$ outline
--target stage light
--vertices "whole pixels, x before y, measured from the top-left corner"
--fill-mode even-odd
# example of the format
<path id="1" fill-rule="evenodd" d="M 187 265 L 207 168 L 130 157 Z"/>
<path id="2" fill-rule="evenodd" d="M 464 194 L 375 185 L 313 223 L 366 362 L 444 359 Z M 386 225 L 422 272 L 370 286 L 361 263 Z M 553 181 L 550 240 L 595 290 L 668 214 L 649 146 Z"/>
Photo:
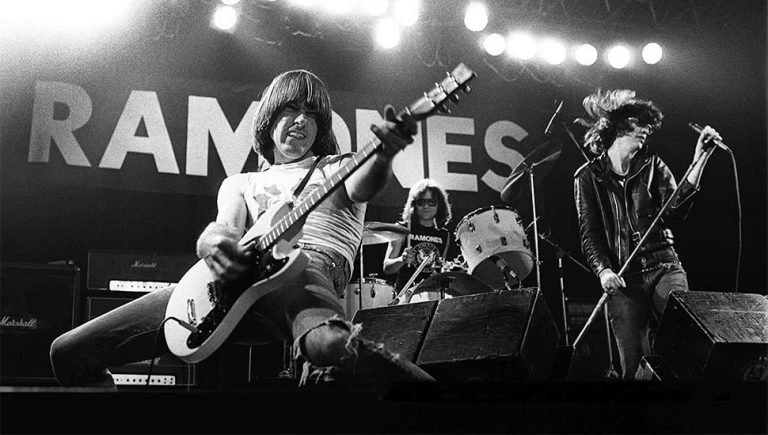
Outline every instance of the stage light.
<path id="1" fill-rule="evenodd" d="M 596 61 L 598 57 L 598 53 L 596 48 L 589 44 L 582 44 L 577 47 L 574 53 L 574 57 L 579 64 L 586 66 L 593 65 Z"/>
<path id="2" fill-rule="evenodd" d="M 656 43 L 649 43 L 643 48 L 642 53 L 642 57 L 644 61 L 648 64 L 656 64 L 661 60 L 662 56 L 662 49 L 660 45 Z"/>
<path id="3" fill-rule="evenodd" d="M 229 6 L 220 6 L 215 12 L 213 21 L 216 27 L 222 30 L 228 30 L 232 29 L 235 25 L 237 21 L 237 13 L 233 7 Z"/>
<path id="4" fill-rule="evenodd" d="M 387 13 L 388 7 L 388 0 L 362 0 L 362 7 L 365 12 L 366 13 L 373 16 L 382 16 Z"/>
<path id="5" fill-rule="evenodd" d="M 566 49 L 564 45 L 558 41 L 549 39 L 544 41 L 540 44 L 539 50 L 543 58 L 549 63 L 553 65 L 557 65 L 562 63 L 566 57 Z"/>
<path id="6" fill-rule="evenodd" d="M 383 48 L 388 49 L 393 48 L 399 44 L 400 40 L 400 29 L 398 25 L 389 19 L 384 19 L 377 25 L 375 33 L 375 38 L 378 44 Z"/>
<path id="7" fill-rule="evenodd" d="M 353 6 L 352 0 L 321 0 L 320 6 L 326 11 L 332 14 L 338 15 L 342 15 L 348 13 L 352 10 Z"/>
<path id="8" fill-rule="evenodd" d="M 627 66 L 631 59 L 631 55 L 627 47 L 621 45 L 617 45 L 610 49 L 607 54 L 608 61 L 611 66 L 616 69 L 621 69 Z"/>
<path id="9" fill-rule="evenodd" d="M 497 56 L 503 53 L 506 47 L 506 39 L 501 35 L 497 33 L 494 33 L 487 36 L 483 41 L 483 45 L 487 53 L 492 56 Z"/>
<path id="10" fill-rule="evenodd" d="M 223 4 L 230 6 L 233 6 L 237 4 L 241 0 L 221 0 Z"/>
<path id="11" fill-rule="evenodd" d="M 126 0 L 103 1 L 97 0 L 72 0 L 68 1 L 52 0 L 38 0 L 34 1 L 8 1 L 0 2 L 2 9 L 0 13 L 0 32 L 33 25 L 36 31 L 57 30 L 90 30 L 90 27 L 101 27 L 118 23 L 132 2 Z"/>
<path id="12" fill-rule="evenodd" d="M 525 60 L 533 58 L 537 51 L 537 45 L 535 40 L 529 35 L 525 33 L 518 32 L 510 35 L 507 41 L 507 52 L 513 57 Z"/>
<path id="13" fill-rule="evenodd" d="M 466 27 L 471 31 L 475 32 L 482 31 L 487 26 L 488 20 L 488 14 L 485 5 L 478 3 L 470 3 L 466 10 L 464 21 Z"/>
<path id="14" fill-rule="evenodd" d="M 314 6 L 315 2 L 314 0 L 287 0 L 291 3 L 297 6 L 305 8 L 309 8 L 313 6 Z"/>
<path id="15" fill-rule="evenodd" d="M 397 0 L 394 5 L 394 17 L 399 24 L 403 26 L 410 26 L 416 23 L 419 17 L 419 3 L 415 0 Z"/>

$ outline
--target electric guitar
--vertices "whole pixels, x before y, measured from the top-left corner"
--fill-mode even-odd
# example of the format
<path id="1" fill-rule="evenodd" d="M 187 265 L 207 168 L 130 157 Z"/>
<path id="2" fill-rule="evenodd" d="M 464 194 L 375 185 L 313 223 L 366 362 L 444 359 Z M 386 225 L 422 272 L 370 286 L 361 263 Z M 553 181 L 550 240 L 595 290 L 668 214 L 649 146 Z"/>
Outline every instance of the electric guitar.
<path id="1" fill-rule="evenodd" d="M 252 274 L 236 282 L 223 283 L 217 280 L 204 261 L 200 260 L 188 270 L 178 283 L 169 300 L 163 327 L 166 341 L 171 353 L 188 363 L 196 363 L 205 359 L 221 346 L 253 304 L 260 298 L 291 283 L 292 279 L 308 265 L 308 258 L 297 246 L 303 224 L 308 214 L 324 200 L 377 151 L 381 143 L 376 136 L 351 158 L 320 186 L 315 189 L 300 203 L 296 205 L 289 203 L 273 206 L 266 211 L 238 242 L 252 253 L 255 265 Z M 455 103 L 459 100 L 458 91 L 469 92 L 468 82 L 477 75 L 464 64 L 460 64 L 441 81 L 396 115 L 399 120 L 406 113 L 417 121 L 427 118 L 436 112 L 450 113 L 447 105 L 449 100 Z"/>

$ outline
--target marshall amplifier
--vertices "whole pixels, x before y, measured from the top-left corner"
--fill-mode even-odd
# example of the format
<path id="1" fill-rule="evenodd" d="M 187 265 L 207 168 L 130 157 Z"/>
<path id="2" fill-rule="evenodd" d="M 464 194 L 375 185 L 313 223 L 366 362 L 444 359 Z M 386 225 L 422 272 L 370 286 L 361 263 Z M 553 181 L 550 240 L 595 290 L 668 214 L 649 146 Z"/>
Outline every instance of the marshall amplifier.
<path id="1" fill-rule="evenodd" d="M 158 253 L 104 250 L 92 250 L 88 251 L 87 288 L 93 290 L 149 291 L 178 282 L 181 278 L 199 259 L 192 253 Z"/>
<path id="2" fill-rule="evenodd" d="M 157 358 L 153 367 L 150 382 L 150 386 L 186 386 L 197 385 L 197 366 L 193 364 L 188 364 L 170 354 Z M 88 291 L 86 296 L 85 313 L 85 319 L 90 320 L 146 294 L 145 292 L 102 291 Z M 115 367 L 108 367 L 117 385 L 136 386 L 145 386 L 151 360 L 146 360 Z"/>
<path id="3" fill-rule="evenodd" d="M 52 370 L 49 357 L 50 346 L 55 338 L 74 327 L 79 320 L 80 294 L 80 271 L 76 266 L 21 263 L 2 263 L 0 277 L 0 309 L 2 313 L 0 319 L 0 385 L 57 385 Z"/>

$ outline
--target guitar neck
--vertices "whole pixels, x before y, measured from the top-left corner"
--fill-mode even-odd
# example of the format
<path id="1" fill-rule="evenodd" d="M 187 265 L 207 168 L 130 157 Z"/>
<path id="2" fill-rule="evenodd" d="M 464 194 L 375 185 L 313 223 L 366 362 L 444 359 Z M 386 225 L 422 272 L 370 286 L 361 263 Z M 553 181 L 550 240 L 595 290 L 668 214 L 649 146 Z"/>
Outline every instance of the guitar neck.
<path id="1" fill-rule="evenodd" d="M 381 143 L 377 137 L 373 137 L 367 145 L 349 159 L 334 173 L 300 203 L 283 216 L 268 232 L 261 236 L 257 244 L 258 249 L 262 251 L 268 250 L 279 240 L 281 236 L 312 211 L 336 189 L 354 172 L 362 166 L 368 159 L 372 157 Z"/>

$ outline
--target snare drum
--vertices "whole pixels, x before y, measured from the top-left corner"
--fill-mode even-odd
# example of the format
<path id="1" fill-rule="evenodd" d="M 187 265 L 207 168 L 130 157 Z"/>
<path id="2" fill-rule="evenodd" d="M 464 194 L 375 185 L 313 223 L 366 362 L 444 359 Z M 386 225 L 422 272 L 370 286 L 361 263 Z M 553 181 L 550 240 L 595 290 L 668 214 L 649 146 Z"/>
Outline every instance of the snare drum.
<path id="1" fill-rule="evenodd" d="M 498 207 L 492 206 L 475 210 L 464 217 L 457 225 L 455 233 L 455 239 L 468 266 L 469 273 L 496 289 L 505 288 L 505 283 L 510 283 L 499 264 L 506 264 L 511 270 L 513 279 L 519 283 L 531 272 L 534 262 L 530 247 L 521 219 L 515 211 L 507 207 Z"/>
<path id="2" fill-rule="evenodd" d="M 345 308 L 345 312 L 349 321 L 353 318 L 356 312 L 361 309 L 377 308 L 386 306 L 395 299 L 396 294 L 393 286 L 383 279 L 373 278 L 365 278 L 361 287 L 359 282 L 350 282 L 345 289 L 344 300 L 343 304 Z"/>

